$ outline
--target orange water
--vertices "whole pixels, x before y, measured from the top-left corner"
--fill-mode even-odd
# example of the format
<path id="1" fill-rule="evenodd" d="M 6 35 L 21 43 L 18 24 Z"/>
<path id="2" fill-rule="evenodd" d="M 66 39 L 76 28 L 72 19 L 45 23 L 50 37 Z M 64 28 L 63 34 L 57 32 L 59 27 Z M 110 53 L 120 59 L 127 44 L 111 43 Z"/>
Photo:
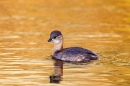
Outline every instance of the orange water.
<path id="1" fill-rule="evenodd" d="M 58 86 L 56 85 L 63 86 L 123 86 L 129 86 L 130 84 L 130 50 L 129 45 L 130 47 L 130 0 L 68 0 L 58 0 L 56 1 L 50 0 L 0 0 L 0 86 Z M 49 35 L 51 31 L 55 30 L 55 29 L 59 30 L 63 33 L 64 37 L 64 47 L 74 46 L 78 46 L 86 48 L 91 50 L 99 55 L 99 60 L 91 62 L 86 64 L 79 65 L 68 63 L 63 64 L 63 73 L 62 80 L 59 84 L 51 83 L 49 77 L 55 73 L 54 61 L 50 59 L 50 56 L 53 48 L 53 44 L 47 42 Z"/>

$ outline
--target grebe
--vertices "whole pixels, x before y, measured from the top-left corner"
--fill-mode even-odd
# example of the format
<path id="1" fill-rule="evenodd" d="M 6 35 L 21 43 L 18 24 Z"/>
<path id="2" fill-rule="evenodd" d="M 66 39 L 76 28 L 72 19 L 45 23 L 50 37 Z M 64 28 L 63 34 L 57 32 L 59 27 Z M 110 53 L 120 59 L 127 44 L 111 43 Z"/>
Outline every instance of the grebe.
<path id="1" fill-rule="evenodd" d="M 63 36 L 61 32 L 57 30 L 53 30 L 55 31 L 52 31 L 50 35 L 50 40 L 49 38 L 48 42 L 54 42 L 54 48 L 52 54 L 53 58 L 58 59 L 63 61 L 72 62 L 86 62 L 91 60 L 95 60 L 98 59 L 98 56 L 91 51 L 90 50 L 79 47 L 75 47 L 63 48 Z"/>

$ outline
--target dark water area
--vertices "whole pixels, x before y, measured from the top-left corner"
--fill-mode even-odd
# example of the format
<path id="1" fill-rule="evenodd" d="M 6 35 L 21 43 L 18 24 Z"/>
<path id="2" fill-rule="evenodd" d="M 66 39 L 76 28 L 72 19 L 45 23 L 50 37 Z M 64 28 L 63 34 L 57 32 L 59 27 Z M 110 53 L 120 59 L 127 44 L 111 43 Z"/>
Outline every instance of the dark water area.
<path id="1" fill-rule="evenodd" d="M 58 86 L 90 86 L 130 86 L 130 47 L 129 49 L 130 43 L 130 0 L 70 0 L 56 0 L 58 1 L 47 0 L 0 0 L 0 86 Z M 64 47 L 77 46 L 85 48 L 91 50 L 99 55 L 99 59 L 95 61 L 90 62 L 81 64 L 65 63 L 55 60 L 51 59 L 51 55 L 53 48 L 53 44 L 47 42 L 50 32 L 54 30 L 59 30 L 63 33 L 64 39 Z"/>

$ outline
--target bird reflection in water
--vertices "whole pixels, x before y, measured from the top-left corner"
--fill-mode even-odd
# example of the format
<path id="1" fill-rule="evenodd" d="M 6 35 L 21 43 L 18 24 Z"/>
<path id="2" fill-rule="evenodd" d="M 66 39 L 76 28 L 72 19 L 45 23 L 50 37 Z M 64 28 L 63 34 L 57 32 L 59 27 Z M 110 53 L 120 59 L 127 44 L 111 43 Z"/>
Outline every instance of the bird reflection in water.
<path id="1" fill-rule="evenodd" d="M 50 75 L 50 83 L 60 83 L 58 82 L 62 81 L 63 69 L 63 61 L 55 59 L 54 58 L 55 63 L 54 61 L 54 73 L 51 77 Z"/>
<path id="2" fill-rule="evenodd" d="M 56 60 L 53 56 L 52 58 L 54 61 L 54 74 L 49 77 L 50 79 L 50 83 L 60 83 L 61 80 L 62 82 L 63 70 L 63 63 L 69 63 L 79 65 L 81 65 L 86 64 L 84 65 L 88 64 L 88 62 L 82 63 L 84 62 L 68 62 L 57 59 Z"/>

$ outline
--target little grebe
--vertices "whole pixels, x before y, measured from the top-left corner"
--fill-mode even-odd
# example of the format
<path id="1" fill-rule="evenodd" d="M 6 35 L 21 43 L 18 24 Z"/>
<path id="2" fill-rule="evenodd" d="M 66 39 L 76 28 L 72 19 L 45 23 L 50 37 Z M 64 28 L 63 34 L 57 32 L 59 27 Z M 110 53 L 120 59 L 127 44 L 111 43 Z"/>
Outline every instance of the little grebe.
<path id="1" fill-rule="evenodd" d="M 75 47 L 63 48 L 63 37 L 61 32 L 57 30 L 53 31 L 52 31 L 50 35 L 50 40 L 49 38 L 48 42 L 54 42 L 54 46 L 53 53 L 52 54 L 53 58 L 58 59 L 63 61 L 72 62 L 86 62 L 91 60 L 95 60 L 98 59 L 98 56 L 94 53 L 91 51 L 90 50 L 79 47 Z"/>

